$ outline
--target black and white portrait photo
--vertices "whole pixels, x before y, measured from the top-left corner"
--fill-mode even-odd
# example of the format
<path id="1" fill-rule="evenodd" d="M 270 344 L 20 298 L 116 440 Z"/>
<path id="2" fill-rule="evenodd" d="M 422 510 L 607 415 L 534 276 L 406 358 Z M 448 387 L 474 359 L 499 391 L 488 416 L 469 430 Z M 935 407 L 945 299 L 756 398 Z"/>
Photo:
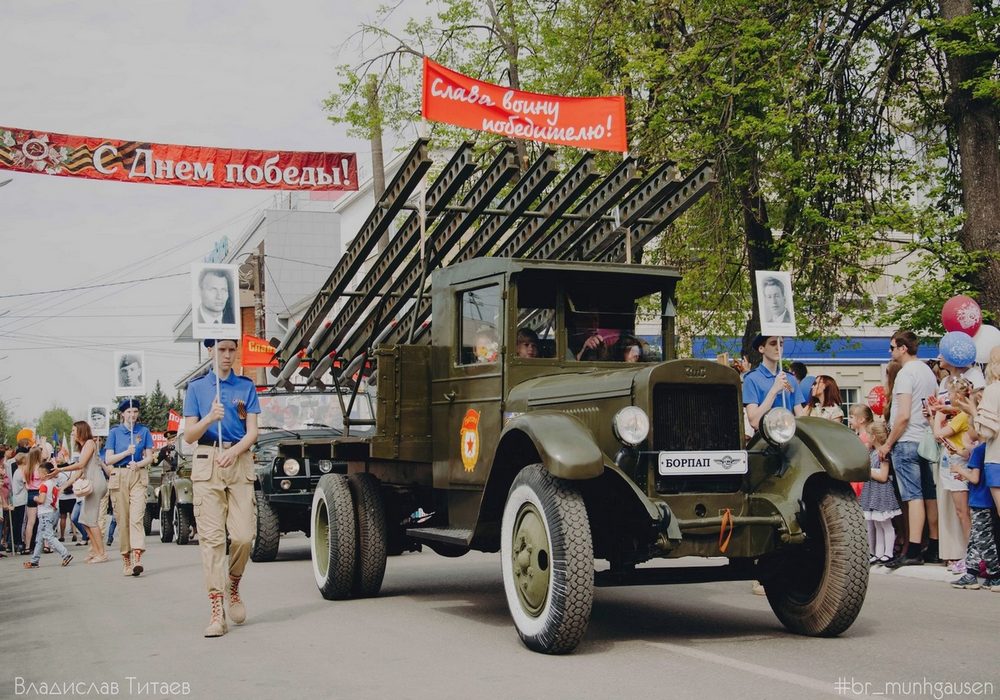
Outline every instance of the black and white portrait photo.
<path id="1" fill-rule="evenodd" d="M 796 336 L 794 309 L 790 273 L 783 271 L 756 271 L 756 288 L 761 320 L 761 331 L 762 335 L 779 336 Z"/>
<path id="2" fill-rule="evenodd" d="M 141 395 L 145 393 L 145 368 L 144 353 L 140 351 L 115 351 L 113 355 L 114 359 L 115 381 L 115 396 L 130 396 Z"/>
<path id="3" fill-rule="evenodd" d="M 90 405 L 88 408 L 88 422 L 94 435 L 97 436 L 107 436 L 109 432 L 109 423 L 110 407 L 106 405 Z"/>
<path id="4" fill-rule="evenodd" d="M 192 267 L 191 277 L 192 333 L 194 339 L 240 339 L 238 270 L 237 266 L 211 263 L 195 263 Z"/>

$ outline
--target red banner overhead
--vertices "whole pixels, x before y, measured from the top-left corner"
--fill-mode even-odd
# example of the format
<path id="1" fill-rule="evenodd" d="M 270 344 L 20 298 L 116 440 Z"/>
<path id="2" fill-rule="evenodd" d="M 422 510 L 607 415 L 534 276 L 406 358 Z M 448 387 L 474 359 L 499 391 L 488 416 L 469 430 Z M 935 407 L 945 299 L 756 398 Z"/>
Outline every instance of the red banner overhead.
<path id="1" fill-rule="evenodd" d="M 206 187 L 249 189 L 312 190 L 341 190 L 354 191 L 358 189 L 356 153 L 241 150 L 117 140 L 11 128 L 0 126 L 0 168 L 22 172 L 113 181 Z"/>
<path id="2" fill-rule="evenodd" d="M 573 97 L 549 95 L 520 91 L 476 80 L 451 70 L 424 56 L 422 113 L 426 119 L 515 138 L 565 145 L 579 148 L 623 152 L 627 150 L 627 141 L 624 97 Z"/>

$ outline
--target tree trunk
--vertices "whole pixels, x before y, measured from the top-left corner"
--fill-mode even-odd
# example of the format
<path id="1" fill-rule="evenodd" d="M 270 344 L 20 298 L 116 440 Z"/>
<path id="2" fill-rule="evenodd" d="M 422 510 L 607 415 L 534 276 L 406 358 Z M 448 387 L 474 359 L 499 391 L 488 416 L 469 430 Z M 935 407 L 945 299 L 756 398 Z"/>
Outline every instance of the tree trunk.
<path id="1" fill-rule="evenodd" d="M 491 14 L 494 28 L 507 58 L 507 63 L 510 87 L 515 90 L 521 90 L 518 65 L 519 59 L 519 44 L 516 21 L 512 0 L 507 0 L 503 7 L 505 22 L 502 22 L 493 0 L 488 0 L 487 5 Z M 518 166 L 522 173 L 527 170 L 529 161 L 525 141 L 521 139 L 511 139 L 515 147 Z"/>
<path id="2" fill-rule="evenodd" d="M 374 199 L 376 203 L 380 200 L 385 190 L 385 176 L 382 139 L 382 115 L 378 93 L 378 78 L 371 74 L 365 88 L 365 95 L 369 112 L 370 126 L 370 140 L 372 152 L 372 174 Z M 377 249 L 380 254 L 389 244 L 389 234 L 387 230 L 382 235 L 377 245 Z"/>
<path id="3" fill-rule="evenodd" d="M 980 69 L 988 68 L 997 57 L 993 54 L 958 56 L 946 52 L 950 93 L 946 97 L 946 108 L 957 133 L 961 172 L 962 202 L 966 217 L 958 238 L 966 252 L 996 252 L 1000 241 L 1000 111 L 990 100 L 975 99 L 964 83 L 979 74 Z M 970 280 L 980 293 L 979 301 L 982 307 L 1000 316 L 1000 260 L 995 255 Z M 939 0 L 942 17 L 947 20 L 971 14 L 973 9 L 971 0 Z"/>
<path id="4" fill-rule="evenodd" d="M 743 214 L 751 288 L 752 313 L 747 322 L 743 336 L 742 353 L 754 363 L 760 362 L 760 356 L 756 348 L 751 347 L 753 339 L 760 330 L 760 311 L 755 286 L 755 271 L 760 270 L 775 270 L 777 261 L 773 246 L 774 239 L 769 223 L 766 203 L 759 188 L 759 162 L 754 157 L 748 183 L 739 187 L 739 195 Z"/>

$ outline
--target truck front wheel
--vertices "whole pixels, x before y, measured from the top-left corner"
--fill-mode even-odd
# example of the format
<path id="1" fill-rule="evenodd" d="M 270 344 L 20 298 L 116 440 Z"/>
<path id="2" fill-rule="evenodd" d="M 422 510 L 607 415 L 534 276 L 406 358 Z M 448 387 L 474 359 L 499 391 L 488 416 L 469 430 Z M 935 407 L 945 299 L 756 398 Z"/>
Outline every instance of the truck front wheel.
<path id="1" fill-rule="evenodd" d="M 512 483 L 503 514 L 501 536 L 501 561 L 504 586 L 509 609 L 520 638 L 531 650 L 553 654 L 572 652 L 583 637 L 590 619 L 593 596 L 593 547 L 589 521 L 582 496 L 569 482 L 555 478 L 540 465 L 532 465 L 522 470 Z"/>
<path id="2" fill-rule="evenodd" d="M 355 553 L 356 539 L 355 517 L 351 492 L 346 476 L 339 474 L 325 474 L 320 480 L 314 493 L 312 504 L 312 535 L 310 542 L 312 566 L 316 583 L 323 597 L 329 600 L 347 599 L 351 597 L 355 574 L 356 557 Z"/>
<path id="3" fill-rule="evenodd" d="M 836 636 L 850 627 L 860 612 L 867 591 L 869 575 L 867 533 L 861 509 L 848 485 L 837 483 L 831 485 L 816 499 L 807 529 L 810 538 L 797 555 L 787 557 L 775 570 L 773 576 L 764 581 L 766 594 L 773 611 L 785 627 L 794 633 L 811 636 Z"/>
<path id="4" fill-rule="evenodd" d="M 274 561 L 278 552 L 280 537 L 280 522 L 278 514 L 262 494 L 258 493 L 256 497 L 256 504 L 257 518 L 256 533 L 251 552 L 251 560 L 255 562 L 267 562 Z"/>

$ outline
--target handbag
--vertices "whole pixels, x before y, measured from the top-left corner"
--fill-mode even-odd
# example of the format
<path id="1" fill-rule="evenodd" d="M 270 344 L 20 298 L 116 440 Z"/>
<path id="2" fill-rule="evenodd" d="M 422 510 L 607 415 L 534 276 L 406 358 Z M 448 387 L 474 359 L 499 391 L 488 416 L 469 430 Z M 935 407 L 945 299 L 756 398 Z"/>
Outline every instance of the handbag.
<path id="1" fill-rule="evenodd" d="M 918 444 L 917 451 L 919 456 L 933 464 L 939 462 L 942 448 L 931 431 L 927 431 Z"/>
<path id="2" fill-rule="evenodd" d="M 73 483 L 73 491 L 76 496 L 81 496 L 85 497 L 93 493 L 93 486 L 90 480 L 82 478 Z"/>

